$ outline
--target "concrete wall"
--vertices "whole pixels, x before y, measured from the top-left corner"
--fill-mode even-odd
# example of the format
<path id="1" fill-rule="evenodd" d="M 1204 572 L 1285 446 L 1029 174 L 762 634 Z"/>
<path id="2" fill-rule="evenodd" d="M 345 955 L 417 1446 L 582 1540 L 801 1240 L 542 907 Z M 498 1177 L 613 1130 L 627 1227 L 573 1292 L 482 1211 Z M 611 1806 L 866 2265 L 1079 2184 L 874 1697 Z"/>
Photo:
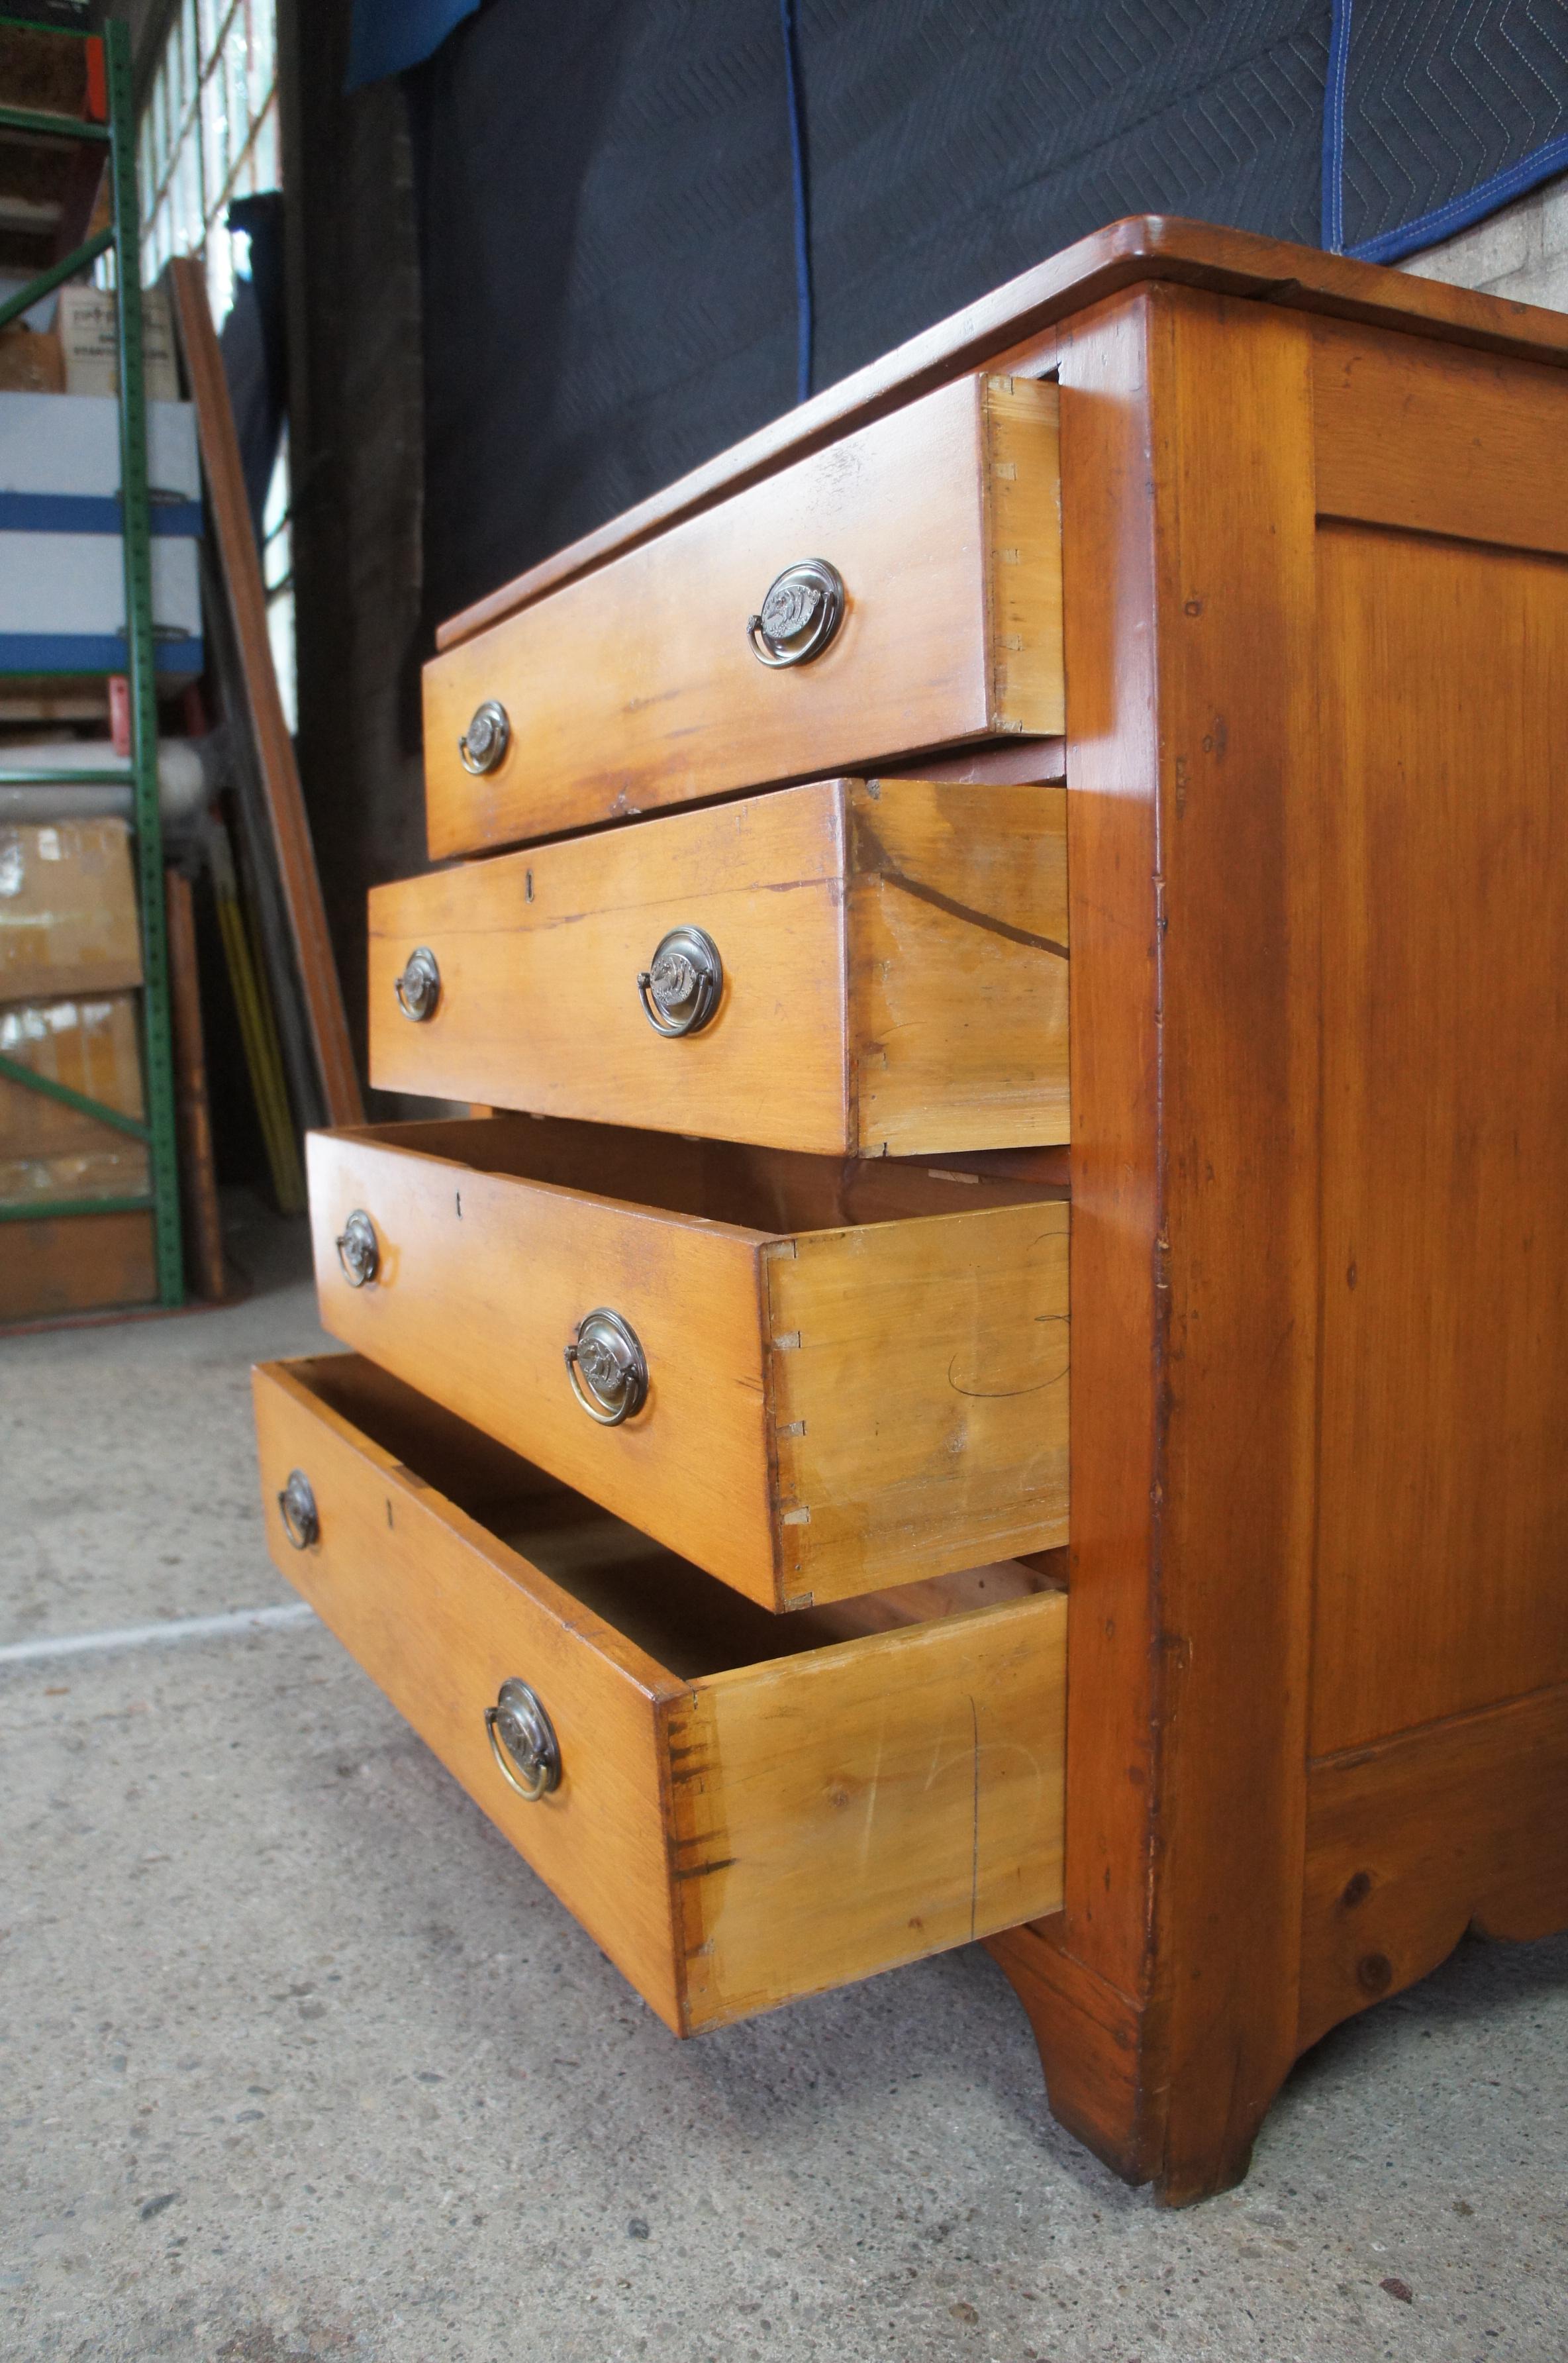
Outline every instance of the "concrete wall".
<path id="1" fill-rule="evenodd" d="M 1439 246 L 1412 258 L 1401 266 L 1408 272 L 1546 307 L 1568 310 L 1568 175 L 1547 183 L 1513 205 Z"/>

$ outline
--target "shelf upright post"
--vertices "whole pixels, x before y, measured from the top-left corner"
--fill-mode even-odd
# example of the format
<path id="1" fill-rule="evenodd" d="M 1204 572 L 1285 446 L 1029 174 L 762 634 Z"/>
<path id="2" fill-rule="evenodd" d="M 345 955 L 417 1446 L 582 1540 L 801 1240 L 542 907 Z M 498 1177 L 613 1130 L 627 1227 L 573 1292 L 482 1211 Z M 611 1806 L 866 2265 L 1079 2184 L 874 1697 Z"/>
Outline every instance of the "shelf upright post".
<path id="1" fill-rule="evenodd" d="M 148 1133 L 159 1299 L 166 1306 L 179 1305 L 184 1298 L 176 1109 L 159 771 L 149 494 L 144 361 L 139 216 L 129 28 L 114 19 L 104 27 L 116 263 L 127 660 L 130 708 L 134 828 L 144 968 L 143 1016 Z"/>

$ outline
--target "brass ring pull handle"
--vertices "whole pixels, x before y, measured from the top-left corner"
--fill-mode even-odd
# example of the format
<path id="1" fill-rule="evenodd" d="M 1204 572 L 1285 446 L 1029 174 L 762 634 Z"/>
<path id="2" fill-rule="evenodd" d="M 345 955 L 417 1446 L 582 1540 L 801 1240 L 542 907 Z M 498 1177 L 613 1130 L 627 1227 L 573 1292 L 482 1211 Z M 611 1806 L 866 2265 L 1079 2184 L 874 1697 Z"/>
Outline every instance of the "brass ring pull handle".
<path id="1" fill-rule="evenodd" d="M 360 1288 L 376 1280 L 380 1262 L 380 1248 L 373 1223 L 363 1210 L 356 1210 L 348 1215 L 343 1232 L 337 1236 L 335 1242 L 339 1260 L 346 1277 L 352 1287 Z"/>
<path id="2" fill-rule="evenodd" d="M 569 1382 L 579 1403 L 599 1425 L 620 1425 L 641 1410 L 648 1392 L 648 1368 L 640 1342 L 623 1316 L 609 1308 L 599 1308 L 584 1316 L 564 1351 Z"/>
<path id="3" fill-rule="evenodd" d="M 304 1551 L 319 1541 L 320 1525 L 312 1487 L 304 1472 L 295 1468 L 276 1498 L 286 1538 L 294 1549 Z"/>
<path id="4" fill-rule="evenodd" d="M 466 732 L 460 735 L 457 745 L 463 766 L 470 774 L 480 775 L 494 771 L 503 760 L 510 743 L 511 727 L 506 710 L 499 701 L 488 698 L 478 706 Z"/>
<path id="5" fill-rule="evenodd" d="M 491 1751 L 498 1768 L 511 1787 L 527 1802 L 537 1802 L 558 1786 L 561 1779 L 560 1749 L 550 1719 L 534 1690 L 518 1679 L 503 1681 L 495 1704 L 485 1709 L 484 1718 Z"/>
<path id="6" fill-rule="evenodd" d="M 398 1004 L 403 1015 L 413 1022 L 425 1022 L 434 1016 L 440 997 L 441 981 L 436 956 L 427 947 L 419 947 L 411 952 L 403 971 L 393 982 Z"/>
<path id="7" fill-rule="evenodd" d="M 701 1031 L 716 1013 L 723 992 L 723 969 L 716 945 L 701 929 L 681 926 L 666 934 L 657 948 L 650 968 L 637 973 L 636 984 L 645 1015 L 656 1032 L 669 1038 Z"/>
<path id="8" fill-rule="evenodd" d="M 843 578 L 829 561 L 812 558 L 786 568 L 769 587 L 760 611 L 747 618 L 746 632 L 756 660 L 772 670 L 809 663 L 825 650 L 836 634 L 845 613 L 845 593 Z"/>

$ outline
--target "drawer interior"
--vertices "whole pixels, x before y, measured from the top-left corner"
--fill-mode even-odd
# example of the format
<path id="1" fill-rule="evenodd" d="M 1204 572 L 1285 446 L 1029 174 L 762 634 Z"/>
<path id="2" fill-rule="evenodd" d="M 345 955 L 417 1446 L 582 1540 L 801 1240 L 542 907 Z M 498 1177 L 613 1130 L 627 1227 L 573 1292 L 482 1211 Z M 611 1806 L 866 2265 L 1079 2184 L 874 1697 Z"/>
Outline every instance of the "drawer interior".
<path id="1" fill-rule="evenodd" d="M 475 1170 L 591 1192 L 596 1196 L 744 1229 L 760 1237 L 788 1236 L 1068 1197 L 1064 1158 L 1057 1152 L 977 1154 L 959 1166 L 918 1159 L 835 1158 L 558 1118 L 500 1113 L 494 1116 L 378 1126 L 368 1137 L 395 1148 L 461 1161 Z M 789 1092 L 788 1074 L 779 1076 L 779 1091 Z"/>
<path id="2" fill-rule="evenodd" d="M 775 1614 L 747 1599 L 360 1357 L 344 1354 L 292 1363 L 291 1373 L 349 1425 L 488 1531 L 669 1677 L 688 1682 L 817 1650 L 847 1639 L 988 1607 L 1036 1592 L 1065 1589 L 1067 1552 L 1062 1548 L 790 1613 Z"/>

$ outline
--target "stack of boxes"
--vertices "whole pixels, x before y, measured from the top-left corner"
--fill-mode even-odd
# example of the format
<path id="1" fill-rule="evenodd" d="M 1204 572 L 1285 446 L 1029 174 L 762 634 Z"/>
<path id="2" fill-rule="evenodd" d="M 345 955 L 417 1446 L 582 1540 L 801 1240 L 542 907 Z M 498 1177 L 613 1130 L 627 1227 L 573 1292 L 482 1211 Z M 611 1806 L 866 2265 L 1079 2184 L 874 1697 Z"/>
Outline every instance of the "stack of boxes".
<path id="1" fill-rule="evenodd" d="M 91 286 L 61 289 L 54 328 L 47 334 L 11 330 L 0 336 L 0 674 L 15 677 L 95 675 L 126 671 L 124 564 L 121 536 L 116 299 Z M 193 406 L 178 401 L 171 325 L 166 296 L 155 290 L 144 299 L 149 469 L 152 495 L 152 585 L 156 667 L 160 693 L 176 690 L 197 677 L 204 664 L 199 582 L 200 473 Z"/>
<path id="2" fill-rule="evenodd" d="M 120 819 L 102 819 L 46 826 L 0 826 L 0 1057 L 135 1120 L 144 1116 L 138 994 L 142 968 L 129 829 Z M 148 1149 L 137 1137 L 0 1072 L 0 1321 L 71 1312 L 88 1303 L 145 1301 L 156 1293 L 151 1215 L 116 1210 L 116 1202 L 148 1194 Z M 30 1204 L 102 1202 L 106 1212 L 57 1222 L 25 1218 Z"/>

